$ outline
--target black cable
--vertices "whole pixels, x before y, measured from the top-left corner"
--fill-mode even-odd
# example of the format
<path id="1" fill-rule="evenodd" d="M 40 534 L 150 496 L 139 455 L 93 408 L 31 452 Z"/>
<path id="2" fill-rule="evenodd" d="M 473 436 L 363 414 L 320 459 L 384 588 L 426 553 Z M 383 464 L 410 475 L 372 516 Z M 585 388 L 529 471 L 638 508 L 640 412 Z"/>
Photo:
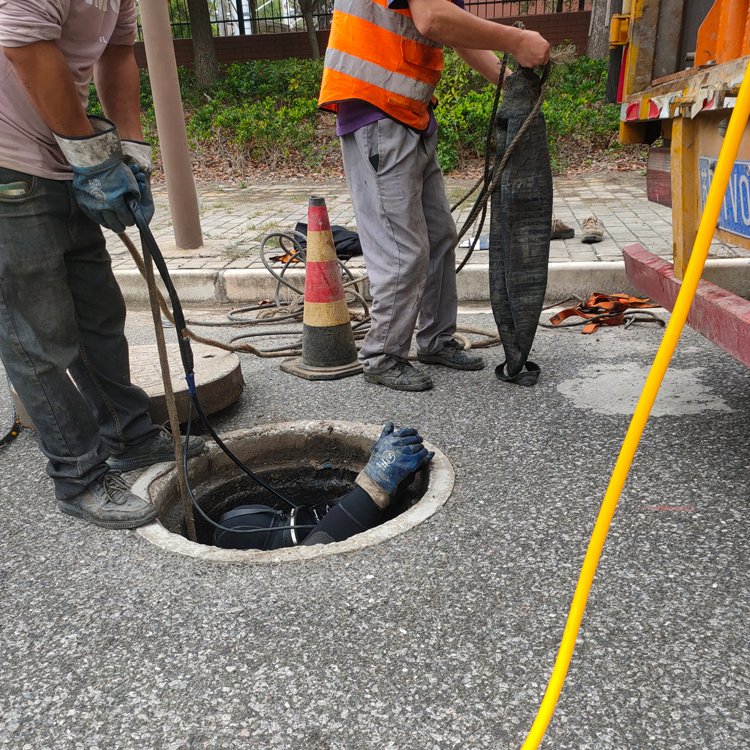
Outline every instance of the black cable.
<path id="1" fill-rule="evenodd" d="M 198 503 L 193 492 L 192 488 L 187 480 L 188 474 L 188 455 L 187 450 L 183 452 L 183 465 L 182 469 L 186 478 L 186 488 L 193 507 L 199 514 L 203 520 L 216 529 L 233 533 L 249 534 L 260 533 L 265 533 L 269 534 L 279 531 L 286 531 L 307 529 L 310 530 L 316 527 L 313 525 L 294 525 L 278 526 L 270 528 L 259 528 L 248 529 L 239 527 L 235 528 L 226 527 L 210 518 Z M 192 422 L 192 409 L 194 401 L 197 405 L 197 399 L 191 399 L 188 406 L 188 415 L 186 425 L 186 445 L 188 444 L 191 432 Z M 280 513 L 277 509 L 270 508 L 273 512 Z M 232 454 L 227 454 L 232 458 Z"/>
<path id="2" fill-rule="evenodd" d="M 15 440 L 22 428 L 14 407 L 12 413 L 12 423 L 10 428 L 0 439 L 0 448 L 5 447 Z"/>
<path id="3" fill-rule="evenodd" d="M 11 393 L 11 387 L 8 381 L 8 389 L 7 400 L 11 417 L 11 426 L 0 438 L 0 448 L 8 445 L 16 439 L 22 427 L 20 423 L 13 399 Z"/>
<path id="4" fill-rule="evenodd" d="M 299 505 L 290 500 L 254 473 L 248 466 L 238 459 L 219 437 L 209 422 L 200 404 L 197 394 L 194 371 L 194 360 L 190 341 L 187 331 L 182 306 L 171 279 L 165 260 L 141 211 L 137 200 L 129 197 L 127 204 L 140 234 L 144 251 L 150 254 L 166 288 L 172 304 L 172 312 L 178 337 L 179 347 L 191 402 L 195 405 L 202 422 L 211 436 L 224 453 L 244 472 L 266 490 L 293 509 Z M 189 493 L 192 494 L 189 486 L 187 469 L 185 471 L 185 478 Z"/>

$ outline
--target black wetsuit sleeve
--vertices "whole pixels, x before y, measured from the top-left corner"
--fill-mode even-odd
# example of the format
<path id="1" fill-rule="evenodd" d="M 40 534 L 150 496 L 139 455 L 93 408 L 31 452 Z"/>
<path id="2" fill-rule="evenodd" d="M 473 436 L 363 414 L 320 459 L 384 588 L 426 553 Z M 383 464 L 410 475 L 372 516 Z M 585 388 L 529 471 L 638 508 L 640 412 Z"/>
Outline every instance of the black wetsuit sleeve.
<path id="1" fill-rule="evenodd" d="M 311 531 L 301 544 L 306 545 L 326 544 L 344 540 L 355 534 L 359 533 L 373 527 L 382 521 L 383 511 L 375 503 L 367 492 L 356 484 L 351 491 L 341 498 L 337 502 Z"/>

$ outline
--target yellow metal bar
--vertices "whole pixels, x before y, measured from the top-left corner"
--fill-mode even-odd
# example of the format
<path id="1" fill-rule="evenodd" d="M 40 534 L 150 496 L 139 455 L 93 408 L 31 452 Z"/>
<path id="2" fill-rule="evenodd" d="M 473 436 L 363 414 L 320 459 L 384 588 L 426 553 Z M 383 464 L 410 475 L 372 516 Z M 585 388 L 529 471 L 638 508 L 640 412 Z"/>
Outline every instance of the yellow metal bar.
<path id="1" fill-rule="evenodd" d="M 536 750 L 543 739 L 560 695 L 569 668 L 589 593 L 611 521 L 649 415 L 683 328 L 700 280 L 743 133 L 750 116 L 750 65 L 745 71 L 734 111 L 731 117 L 698 230 L 694 248 L 671 316 L 629 426 L 600 509 L 581 570 L 556 660 L 540 707 L 521 750 Z"/>

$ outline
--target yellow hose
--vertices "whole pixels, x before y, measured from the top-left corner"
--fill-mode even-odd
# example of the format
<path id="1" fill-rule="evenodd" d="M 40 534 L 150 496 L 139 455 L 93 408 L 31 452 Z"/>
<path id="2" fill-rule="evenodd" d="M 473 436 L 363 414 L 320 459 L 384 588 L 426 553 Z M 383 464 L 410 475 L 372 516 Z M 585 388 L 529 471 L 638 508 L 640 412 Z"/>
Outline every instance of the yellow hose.
<path id="1" fill-rule="evenodd" d="M 617 460 L 596 521 L 581 570 L 554 667 L 536 717 L 521 750 L 536 750 L 543 739 L 559 698 L 571 660 L 587 600 L 609 527 L 647 420 L 685 323 L 702 274 L 742 136 L 750 115 L 750 65 L 745 72 L 736 103 L 727 130 L 699 226 L 694 246 L 674 308 L 637 405 Z"/>

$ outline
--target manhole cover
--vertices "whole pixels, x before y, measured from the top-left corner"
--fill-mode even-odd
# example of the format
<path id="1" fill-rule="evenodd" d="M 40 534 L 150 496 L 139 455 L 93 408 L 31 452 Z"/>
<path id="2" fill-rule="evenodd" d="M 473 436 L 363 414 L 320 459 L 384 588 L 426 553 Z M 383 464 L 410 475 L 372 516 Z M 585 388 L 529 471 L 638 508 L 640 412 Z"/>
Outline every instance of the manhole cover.
<path id="1" fill-rule="evenodd" d="M 394 502 L 382 524 L 340 542 L 326 545 L 300 546 L 270 551 L 222 549 L 213 545 L 213 528 L 196 514 L 197 543 L 186 539 L 176 470 L 156 466 L 140 477 L 134 485 L 135 493 L 151 499 L 160 509 L 158 520 L 137 530 L 144 538 L 165 549 L 200 559 L 233 562 L 269 563 L 309 559 L 358 550 L 384 541 L 407 531 L 433 515 L 448 499 L 454 483 L 454 472 L 446 456 L 432 444 L 424 443 L 435 455 L 428 468 L 419 472 L 410 486 Z M 368 459 L 373 442 L 378 438 L 382 426 L 348 422 L 316 422 L 273 424 L 227 434 L 221 438 L 235 455 L 266 481 L 294 500 L 314 502 L 339 497 L 350 489 L 354 479 Z M 271 504 L 268 494 L 241 471 L 217 446 L 212 444 L 208 450 L 190 461 L 190 485 L 202 509 L 214 519 L 240 502 Z"/>
<path id="2" fill-rule="evenodd" d="M 227 352 L 208 345 L 193 343 L 194 369 L 198 395 L 205 414 L 212 414 L 229 406 L 240 398 L 244 385 L 239 357 L 234 352 Z M 153 423 L 160 424 L 167 422 L 168 416 L 157 345 L 144 345 L 129 347 L 131 382 L 142 388 L 150 398 L 149 412 Z M 167 345 L 167 353 L 171 382 L 175 397 L 179 421 L 183 423 L 187 420 L 190 400 L 178 345 Z M 33 424 L 16 393 L 11 389 L 14 405 L 22 425 L 33 429 Z"/>

